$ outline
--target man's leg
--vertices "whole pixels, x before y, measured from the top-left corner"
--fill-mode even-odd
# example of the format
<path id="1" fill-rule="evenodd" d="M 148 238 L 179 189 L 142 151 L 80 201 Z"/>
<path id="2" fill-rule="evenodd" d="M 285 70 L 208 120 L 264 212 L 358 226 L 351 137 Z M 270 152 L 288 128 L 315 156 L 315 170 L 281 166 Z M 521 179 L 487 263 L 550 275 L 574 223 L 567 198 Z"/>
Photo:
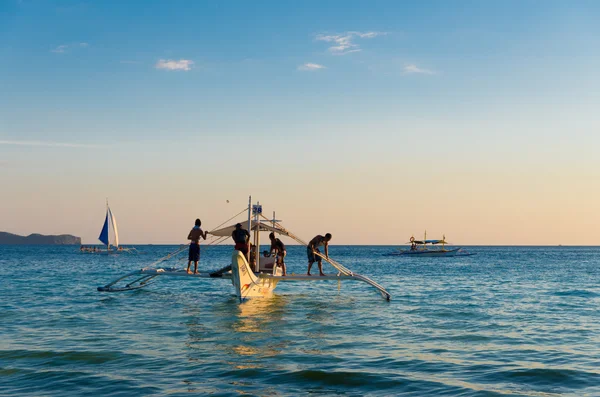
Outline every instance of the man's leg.
<path id="1" fill-rule="evenodd" d="M 312 265 L 314 262 L 309 261 L 308 265 L 308 269 L 307 274 L 309 276 L 311 275 L 310 272 Z"/>
<path id="2" fill-rule="evenodd" d="M 286 270 L 286 266 L 284 261 L 281 262 L 282 271 L 282 275 L 285 276 L 287 275 Z"/>
<path id="3" fill-rule="evenodd" d="M 189 274 L 190 272 L 191 260 L 188 260 L 187 271 L 185 271 Z"/>
<path id="4" fill-rule="evenodd" d="M 286 272 L 285 258 L 287 253 L 285 252 L 287 251 L 283 251 L 280 256 L 280 262 L 282 269 L 282 275 L 285 276 L 286 276 L 287 273 Z"/>
<path id="5" fill-rule="evenodd" d="M 318 262 L 319 273 L 320 271 L 320 276 L 325 276 L 325 275 L 322 270 L 322 261 L 318 261 L 317 264 Z"/>
<path id="6" fill-rule="evenodd" d="M 194 274 L 197 274 L 198 262 L 199 261 L 194 261 Z"/>

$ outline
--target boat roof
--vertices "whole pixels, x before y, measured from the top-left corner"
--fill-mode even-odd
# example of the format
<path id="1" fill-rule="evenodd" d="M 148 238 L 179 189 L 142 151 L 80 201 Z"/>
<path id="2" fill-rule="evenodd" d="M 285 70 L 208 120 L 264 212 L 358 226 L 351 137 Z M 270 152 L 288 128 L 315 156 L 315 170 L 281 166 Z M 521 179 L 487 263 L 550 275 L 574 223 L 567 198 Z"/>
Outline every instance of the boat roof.
<path id="1" fill-rule="evenodd" d="M 251 230 L 254 231 L 259 227 L 259 231 L 267 231 L 274 232 L 281 235 L 290 236 L 286 230 L 276 226 L 275 227 L 269 224 L 265 221 L 258 222 L 253 220 L 252 223 Z M 232 225 L 221 228 L 216 230 L 210 231 L 208 233 L 215 236 L 230 236 L 235 229 L 237 223 Z M 247 221 L 240 222 L 243 229 L 247 229 Z"/>
<path id="2" fill-rule="evenodd" d="M 413 242 L 416 244 L 447 244 L 447 242 L 443 240 L 414 240 Z"/>

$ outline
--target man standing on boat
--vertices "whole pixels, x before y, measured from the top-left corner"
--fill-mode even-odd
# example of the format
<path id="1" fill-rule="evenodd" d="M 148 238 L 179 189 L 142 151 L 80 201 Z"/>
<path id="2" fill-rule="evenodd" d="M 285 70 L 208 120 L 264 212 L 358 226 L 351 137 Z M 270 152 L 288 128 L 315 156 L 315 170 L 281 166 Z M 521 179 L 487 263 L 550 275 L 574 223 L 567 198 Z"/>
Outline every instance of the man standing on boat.
<path id="1" fill-rule="evenodd" d="M 194 228 L 190 232 L 187 238 L 191 241 L 189 248 L 189 252 L 187 269 L 187 273 L 190 274 L 190 266 L 192 261 L 194 261 L 194 274 L 198 274 L 197 273 L 198 264 L 200 256 L 200 250 L 199 241 L 201 236 L 206 241 L 207 232 L 203 232 L 200 227 L 201 223 L 200 219 L 196 219 Z"/>
<path id="2" fill-rule="evenodd" d="M 248 261 L 248 256 L 249 248 L 248 243 L 250 238 L 250 234 L 247 230 L 243 229 L 241 223 L 237 223 L 235 226 L 235 230 L 232 233 L 232 238 L 236 244 L 235 245 L 234 250 L 238 250 L 244 254 Z"/>
<path id="3" fill-rule="evenodd" d="M 325 236 L 319 235 L 315 236 L 308 244 L 307 249 L 308 264 L 308 268 L 307 275 L 311 275 L 310 271 L 313 263 L 316 261 L 318 265 L 320 276 L 325 276 L 322 270 L 322 260 L 321 256 L 314 254 L 318 253 L 320 254 L 319 246 L 324 246 L 324 250 L 325 256 L 328 260 L 328 244 L 332 237 L 332 235 L 328 232 Z"/>
<path id="4" fill-rule="evenodd" d="M 235 245 L 234 249 L 239 251 L 243 253 L 249 263 L 253 266 L 248 255 L 249 251 L 249 244 L 248 244 L 250 236 L 249 232 L 243 228 L 240 222 L 235 225 L 235 229 L 232 233 L 232 238 L 236 244 Z M 222 277 L 222 274 L 231 270 L 233 266 L 229 265 L 211 273 L 210 272 L 210 277 Z"/>
<path id="5" fill-rule="evenodd" d="M 286 276 L 286 266 L 284 261 L 287 252 L 286 251 L 285 246 L 282 241 L 278 238 L 276 238 L 274 232 L 270 232 L 269 237 L 271 242 L 270 255 L 276 254 L 279 264 L 282 268 L 282 276 Z M 277 266 L 277 263 L 274 265 Z"/>

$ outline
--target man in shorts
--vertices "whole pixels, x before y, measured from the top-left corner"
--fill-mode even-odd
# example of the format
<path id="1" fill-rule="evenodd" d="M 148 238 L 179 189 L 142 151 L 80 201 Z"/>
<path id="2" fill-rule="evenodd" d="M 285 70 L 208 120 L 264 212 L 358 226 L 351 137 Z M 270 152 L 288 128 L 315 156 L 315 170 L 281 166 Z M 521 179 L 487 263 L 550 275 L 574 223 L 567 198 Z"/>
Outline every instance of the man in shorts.
<path id="1" fill-rule="evenodd" d="M 286 268 L 284 260 L 287 253 L 284 245 L 282 241 L 278 238 L 276 238 L 274 232 L 270 232 L 269 237 L 271 242 L 270 255 L 276 254 L 279 262 L 274 265 L 278 265 L 282 267 L 282 276 L 286 276 Z"/>
<path id="2" fill-rule="evenodd" d="M 311 275 L 310 271 L 313 263 L 316 261 L 318 265 L 320 276 L 325 276 L 322 270 L 322 259 L 319 255 L 315 255 L 315 253 L 320 253 L 319 246 L 324 246 L 325 257 L 328 258 L 328 244 L 332 237 L 333 236 L 329 232 L 325 236 L 319 235 L 315 236 L 308 244 L 307 249 L 308 264 L 308 268 L 307 275 Z"/>
<path id="3" fill-rule="evenodd" d="M 199 241 L 201 237 L 206 241 L 207 232 L 203 232 L 200 227 L 201 223 L 200 219 L 195 219 L 195 225 L 189 234 L 187 238 L 191 241 L 189 248 L 188 262 L 187 269 L 187 273 L 190 274 L 190 266 L 192 261 L 194 261 L 194 270 L 193 274 L 197 274 L 197 270 L 198 264 L 200 257 L 200 250 Z"/>

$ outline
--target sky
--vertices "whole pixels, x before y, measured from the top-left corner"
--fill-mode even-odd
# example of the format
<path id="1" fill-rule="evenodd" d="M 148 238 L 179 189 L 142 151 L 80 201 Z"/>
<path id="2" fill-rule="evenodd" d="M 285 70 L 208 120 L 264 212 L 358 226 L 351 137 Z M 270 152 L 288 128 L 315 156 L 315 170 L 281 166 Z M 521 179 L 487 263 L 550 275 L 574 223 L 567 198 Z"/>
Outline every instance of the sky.
<path id="1" fill-rule="evenodd" d="M 61 1 L 7 0 L 0 2 L 0 230 L 20 234 L 73 234 L 95 244 L 105 217 L 107 197 L 118 222 L 122 243 L 183 243 L 197 216 L 208 231 L 247 207 L 249 195 L 304 240 L 329 232 L 333 234 L 332 244 L 405 244 L 411 235 L 445 239 L 457 245 L 600 245 L 600 23 L 600 3 L 593 1 L 258 1 Z"/>

